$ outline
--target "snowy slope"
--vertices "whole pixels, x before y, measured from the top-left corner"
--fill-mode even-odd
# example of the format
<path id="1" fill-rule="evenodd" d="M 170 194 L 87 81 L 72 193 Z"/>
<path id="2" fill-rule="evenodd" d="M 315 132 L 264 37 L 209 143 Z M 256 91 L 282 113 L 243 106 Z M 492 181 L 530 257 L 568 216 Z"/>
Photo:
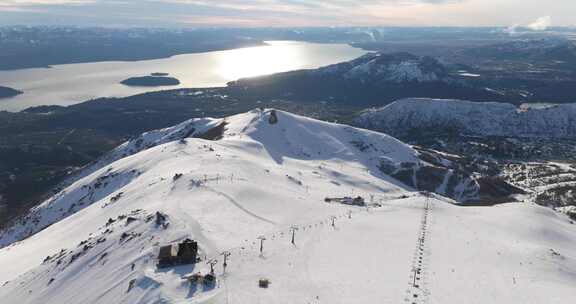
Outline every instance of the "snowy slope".
<path id="1" fill-rule="evenodd" d="M 325 196 L 346 196 L 360 193 L 399 196 L 407 186 L 374 170 L 382 156 L 402 162 L 414 161 L 416 152 L 408 146 L 390 137 L 378 133 L 361 131 L 354 128 L 319 122 L 278 111 L 278 124 L 269 124 L 269 114 L 256 111 L 225 119 L 226 129 L 218 141 L 199 139 L 178 140 L 156 145 L 164 141 L 166 132 L 161 136 L 152 135 L 146 136 L 149 148 L 111 163 L 80 179 L 34 210 L 26 217 L 0 235 L 0 243 L 4 248 L 0 252 L 0 263 L 4 266 L 0 278 L 4 282 L 36 267 L 46 256 L 55 254 L 64 249 L 71 253 L 78 244 L 92 236 L 94 242 L 103 237 L 117 241 L 117 236 L 106 237 L 105 225 L 108 221 L 141 209 L 144 217 L 159 211 L 168 215 L 171 222 L 169 229 L 160 233 L 142 223 L 146 238 L 155 236 L 160 244 L 190 236 L 201 241 L 201 247 L 209 253 L 240 244 L 244 239 L 300 222 L 311 221 L 330 214 L 343 212 L 340 207 L 324 203 Z M 127 143 L 104 158 L 102 164 L 132 150 L 133 144 Z M 353 141 L 363 140 L 372 144 L 374 151 L 361 153 Z M 206 126 L 218 126 L 225 121 L 206 120 Z M 146 249 L 150 252 L 158 248 L 150 243 Z M 24 242 L 13 243 L 30 235 Z M 196 123 L 197 128 L 201 129 L 203 125 Z M 183 174 L 179 179 L 176 174 Z"/>
<path id="2" fill-rule="evenodd" d="M 321 68 L 315 71 L 317 73 L 321 75 L 335 75 L 348 79 L 359 80 L 365 82 L 389 82 L 394 83 L 417 82 L 454 82 L 455 80 L 451 79 L 445 67 L 436 60 L 430 57 L 421 57 L 406 53 L 395 53 L 391 54 L 377 53 L 369 53 L 351 61 L 337 64 Z"/>
<path id="3" fill-rule="evenodd" d="M 172 127 L 158 130 L 149 131 L 127 141 L 87 166 L 73 176 L 64 181 L 60 187 L 66 187 L 80 179 L 108 165 L 113 162 L 139 152 L 162 144 L 179 140 L 190 137 L 201 137 L 209 130 L 218 126 L 222 121 L 218 119 L 206 118 L 197 118 L 185 121 Z"/>
<path id="4" fill-rule="evenodd" d="M 108 165 L 121 158 L 125 162 L 133 158 L 127 157 L 139 151 L 145 151 L 137 159 L 146 164 L 157 164 L 153 160 L 156 155 L 165 155 L 158 152 L 159 145 L 168 141 L 169 145 L 162 148 L 161 152 L 171 148 L 185 151 L 168 153 L 166 157 L 170 158 L 172 154 L 190 156 L 191 168 L 198 166 L 196 158 L 204 153 L 206 158 L 220 161 L 223 157 L 221 153 L 215 153 L 209 145 L 221 144 L 230 149 L 231 158 L 246 161 L 241 155 L 258 151 L 267 161 L 282 165 L 285 157 L 301 160 L 315 160 L 314 166 L 321 166 L 321 161 L 334 160 L 341 166 L 359 163 L 357 167 L 379 178 L 383 176 L 376 168 L 383 158 L 390 159 L 397 163 L 418 161 L 415 150 L 393 138 L 373 132 L 362 131 L 349 127 L 324 123 L 288 114 L 278 125 L 270 125 L 265 114 L 256 111 L 223 120 L 210 119 L 189 121 L 172 128 L 147 133 L 138 138 L 122 145 L 79 174 L 78 180 L 24 217 L 11 229 L 0 234 L 0 248 L 34 233 L 63 218 L 67 217 L 84 208 L 105 198 L 110 203 L 127 193 L 120 190 L 127 185 L 133 185 L 133 180 L 139 180 L 146 167 L 138 165 L 128 166 Z M 197 148 L 187 147 L 186 142 L 180 141 L 182 134 L 191 134 L 192 130 L 202 130 L 196 135 L 209 134 L 214 130 L 218 130 L 226 123 L 226 133 L 221 135 L 225 139 L 214 142 L 204 143 L 200 140 L 193 140 L 192 145 L 202 145 Z M 202 168 L 207 171 L 199 176 L 219 174 L 212 168 Z M 361 153 L 359 144 L 369 145 L 369 150 Z M 232 174 L 223 169 L 221 176 L 228 176 Z M 214 165 L 211 161 L 206 161 L 203 166 Z M 273 126 L 268 130 L 262 126 Z M 176 170 L 171 174 L 183 173 Z M 162 176 L 167 179 L 174 176 Z M 157 166 L 162 168 L 163 164 Z"/>
<path id="5" fill-rule="evenodd" d="M 34 210 L 32 216 L 0 235 L 0 303 L 371 303 L 411 301 L 417 303 L 543 303 L 543 296 L 555 295 L 549 303 L 566 303 L 576 279 L 576 230 L 567 219 L 541 207 L 517 203 L 490 208 L 461 208 L 440 197 L 429 201 L 395 179 L 383 174 L 379 167 L 383 158 L 389 163 L 422 163 L 416 150 L 386 135 L 317 121 L 277 111 L 278 122 L 271 125 L 269 111 L 254 111 L 220 120 L 197 121 L 194 126 L 208 139 L 175 137 L 172 142 L 164 136 L 150 137 L 146 148 L 110 162 L 89 173 Z M 203 260 L 195 266 L 156 269 L 155 260 L 159 247 L 189 237 L 198 241 Z M 207 272 L 209 258 L 218 258 L 216 286 L 207 288 L 192 286 L 182 277 L 195 272 Z M 370 209 L 325 203 L 323 198 L 360 195 L 383 207 Z M 231 251 L 227 275 L 223 274 L 220 252 Z M 256 282 L 263 277 L 271 280 L 270 289 L 259 289 Z M 418 275 L 419 287 L 411 286 L 413 267 L 421 268 Z M 297 225 L 296 245 L 291 245 L 289 227 Z M 156 211 L 166 215 L 168 221 L 160 226 L 156 221 Z M 260 235 L 266 237 L 263 256 L 258 253 Z M 471 299 L 463 300 L 459 290 L 465 291 Z M 424 238 L 424 244 L 418 245 L 418 238 Z"/>
<path id="6" fill-rule="evenodd" d="M 508 136 L 515 137 L 537 137 L 572 138 L 576 136 L 576 104 L 566 104 L 537 109 L 521 110 L 515 106 L 510 104 L 490 102 L 477 102 L 420 98 L 398 100 L 391 104 L 381 108 L 367 110 L 356 119 L 356 125 L 400 136 L 410 132 L 426 130 L 449 131 L 470 135 Z"/>

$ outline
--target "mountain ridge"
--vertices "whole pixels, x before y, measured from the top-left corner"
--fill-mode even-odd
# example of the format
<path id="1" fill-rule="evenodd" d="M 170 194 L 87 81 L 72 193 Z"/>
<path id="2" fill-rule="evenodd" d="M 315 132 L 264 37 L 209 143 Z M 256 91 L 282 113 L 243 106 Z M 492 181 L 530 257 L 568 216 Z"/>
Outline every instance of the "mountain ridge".
<path id="1" fill-rule="evenodd" d="M 415 97 L 450 98 L 469 99 L 482 101 L 491 100 L 500 100 L 505 102 L 520 101 L 523 97 L 512 92 L 487 88 L 482 81 L 463 76 L 454 68 L 448 67 L 432 57 L 423 57 L 405 53 L 369 53 L 356 59 L 312 70 L 301 70 L 236 80 L 228 83 L 228 89 L 232 95 L 243 96 L 251 96 L 255 98 L 279 98 L 302 99 L 306 101 L 318 101 L 358 106 L 383 105 L 400 98 Z"/>
<path id="2" fill-rule="evenodd" d="M 71 176 L 56 189 L 57 193 L 42 204 L 32 209 L 30 213 L 15 220 L 13 226 L 0 233 L 0 248 L 26 238 L 60 220 L 72 216 L 76 213 L 105 198 L 115 201 L 121 189 L 139 178 L 143 171 L 139 168 L 116 169 L 113 163 L 128 160 L 141 154 L 145 155 L 163 145 L 172 145 L 185 147 L 188 140 L 201 140 L 226 145 L 238 138 L 256 141 L 247 145 L 254 145 L 267 152 L 266 157 L 278 165 L 282 165 L 285 157 L 308 161 L 320 161 L 328 157 L 339 159 L 343 163 L 358 162 L 372 175 L 406 190 L 413 189 L 436 192 L 464 204 L 492 198 L 513 200 L 510 195 L 521 192 L 498 180 L 478 179 L 468 166 L 464 158 L 409 146 L 396 139 L 385 134 L 315 120 L 276 110 L 254 110 L 247 113 L 220 119 L 210 118 L 191 119 L 169 128 L 147 132 L 131 139 Z M 281 121 L 280 126 L 272 124 L 269 117 L 275 117 Z M 494 187 L 508 190 L 492 191 Z M 285 136 L 284 142 L 278 141 Z M 322 130 L 318 135 L 316 130 Z"/>
<path id="3" fill-rule="evenodd" d="M 576 104 L 570 104 L 554 105 L 542 108 L 534 108 L 522 109 L 510 104 L 491 102 L 484 102 L 480 103 L 460 100 L 434 99 L 428 98 L 411 98 L 399 100 L 385 107 L 368 109 L 356 118 L 355 125 L 391 134 L 396 137 L 416 132 L 439 132 L 469 135 L 492 136 L 570 138 L 576 137 L 576 121 L 573 117 L 576 113 Z"/>

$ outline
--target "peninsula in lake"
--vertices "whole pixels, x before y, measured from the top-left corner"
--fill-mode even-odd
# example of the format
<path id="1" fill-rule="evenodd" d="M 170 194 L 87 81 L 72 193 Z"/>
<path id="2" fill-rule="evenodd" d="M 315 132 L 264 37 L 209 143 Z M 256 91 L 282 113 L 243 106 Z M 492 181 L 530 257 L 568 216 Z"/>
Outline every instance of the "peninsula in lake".
<path id="1" fill-rule="evenodd" d="M 0 86 L 0 98 L 7 98 L 11 97 L 16 96 L 23 93 L 23 92 L 12 88 Z"/>

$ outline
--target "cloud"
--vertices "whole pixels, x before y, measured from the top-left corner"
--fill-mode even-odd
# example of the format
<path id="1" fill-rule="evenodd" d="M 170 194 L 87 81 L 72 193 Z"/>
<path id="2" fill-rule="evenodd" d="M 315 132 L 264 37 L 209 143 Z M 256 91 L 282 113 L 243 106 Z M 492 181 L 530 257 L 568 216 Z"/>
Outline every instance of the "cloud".
<path id="1" fill-rule="evenodd" d="M 509 14 L 517 8 L 518 1 L 523 1 L 524 14 L 546 11 L 547 15 L 553 15 L 557 24 L 573 23 L 572 11 L 576 10 L 576 0 L 555 0 L 557 5 L 551 6 L 536 0 L 0 0 L 0 24 L 67 24 L 121 26 L 318 26 L 384 26 L 388 25 L 435 26 L 453 25 L 472 26 L 486 26 L 521 23 L 521 14 Z M 544 19 L 534 23 L 535 30 L 545 27 L 549 22 Z"/>
<path id="2" fill-rule="evenodd" d="M 518 30 L 521 25 L 519 24 L 514 24 L 512 25 L 507 27 L 502 31 L 505 33 L 509 34 L 509 35 L 513 36 L 518 34 Z"/>
<path id="3" fill-rule="evenodd" d="M 98 0 L 0 0 L 0 7 L 15 7 L 38 6 L 61 5 L 74 5 L 94 3 Z"/>
<path id="4" fill-rule="evenodd" d="M 421 5 L 430 6 L 438 6 L 442 4 L 457 3 L 470 0 L 299 0 L 0 0 L 0 24 L 21 23 L 46 24 L 87 24 L 91 25 L 110 24 L 116 25 L 187 26 L 278 26 L 377 25 L 383 22 L 394 24 L 396 19 L 405 17 L 396 15 L 391 11 L 396 7 L 408 7 Z"/>
<path id="5" fill-rule="evenodd" d="M 543 31 L 547 29 L 552 25 L 552 20 L 551 16 L 544 16 L 538 18 L 533 22 L 527 25 L 526 27 L 532 30 L 537 31 Z"/>

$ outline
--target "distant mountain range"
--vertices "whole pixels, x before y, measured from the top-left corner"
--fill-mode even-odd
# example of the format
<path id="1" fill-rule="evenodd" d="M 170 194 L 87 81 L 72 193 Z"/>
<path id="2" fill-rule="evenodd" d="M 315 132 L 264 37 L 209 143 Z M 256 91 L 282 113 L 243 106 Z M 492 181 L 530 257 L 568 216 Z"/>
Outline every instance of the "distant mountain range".
<path id="1" fill-rule="evenodd" d="M 559 61 L 576 65 L 576 44 L 572 41 L 567 39 L 554 37 L 552 38 L 548 37 L 537 39 L 522 39 L 468 49 L 466 53 L 472 56 L 486 57 L 495 59 L 512 60 Z"/>
<path id="2" fill-rule="evenodd" d="M 475 100 L 517 101 L 521 96 L 487 88 L 480 82 L 458 74 L 456 67 L 446 66 L 434 58 L 417 56 L 407 53 L 369 53 L 357 59 L 312 70 L 301 70 L 259 77 L 243 79 L 229 83 L 229 88 L 239 95 L 269 96 L 308 100 L 320 100 L 359 105 L 383 105 L 400 98 L 413 97 L 452 98 Z"/>
<path id="3" fill-rule="evenodd" d="M 264 45 L 262 40 L 251 38 L 238 33 L 238 30 L 228 29 L 195 29 L 191 30 L 136 28 L 114 28 L 51 26 L 0 26 L 0 49 L 2 49 L 2 59 L 0 63 L 0 70 L 11 70 L 46 67 L 63 64 L 111 61 L 136 61 L 170 57 L 175 55 L 232 49 L 242 47 Z"/>
<path id="4" fill-rule="evenodd" d="M 0 98 L 6 98 L 15 96 L 24 93 L 20 91 L 12 88 L 1 86 L 0 87 Z"/>

